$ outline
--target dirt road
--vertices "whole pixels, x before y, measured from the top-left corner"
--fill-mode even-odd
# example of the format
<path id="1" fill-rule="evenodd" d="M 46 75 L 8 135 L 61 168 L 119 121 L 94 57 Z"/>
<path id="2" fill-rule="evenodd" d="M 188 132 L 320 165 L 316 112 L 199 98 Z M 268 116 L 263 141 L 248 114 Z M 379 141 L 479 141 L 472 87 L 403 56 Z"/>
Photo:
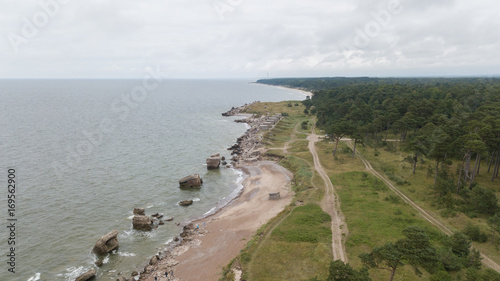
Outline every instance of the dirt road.
<path id="1" fill-rule="evenodd" d="M 332 247 L 334 260 L 341 260 L 347 263 L 348 261 L 345 253 L 343 241 L 343 233 L 347 235 L 347 226 L 344 221 L 340 208 L 340 203 L 336 198 L 334 188 L 328 176 L 324 170 L 319 160 L 319 158 L 315 148 L 315 144 L 319 139 L 315 133 L 308 135 L 307 140 L 309 140 L 308 148 L 313 156 L 314 164 L 315 168 L 325 183 L 325 195 L 321 203 L 322 209 L 331 216 L 332 220 L 331 226 L 332 236 Z"/>
<path id="2" fill-rule="evenodd" d="M 410 199 L 403 193 L 398 189 L 388 180 L 375 170 L 365 158 L 356 150 L 356 153 L 364 164 L 367 170 L 375 176 L 381 180 L 397 195 L 409 205 L 417 211 L 428 221 L 439 229 L 444 233 L 448 235 L 452 235 L 454 233 L 450 229 L 443 224 L 415 203 Z M 500 272 L 500 265 L 499 265 L 487 256 L 481 253 L 483 264 L 495 270 L 495 271 Z M 347 144 L 353 149 L 352 141 L 347 141 Z"/>

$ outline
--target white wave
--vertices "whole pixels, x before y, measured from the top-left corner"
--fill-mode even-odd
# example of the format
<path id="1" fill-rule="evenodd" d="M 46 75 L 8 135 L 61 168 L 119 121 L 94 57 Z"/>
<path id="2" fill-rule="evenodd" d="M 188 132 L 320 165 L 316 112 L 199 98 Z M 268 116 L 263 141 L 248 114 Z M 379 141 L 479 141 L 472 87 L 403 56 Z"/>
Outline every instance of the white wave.
<path id="1" fill-rule="evenodd" d="M 150 205 L 145 208 L 147 209 L 152 208 L 154 205 Z"/>
<path id="2" fill-rule="evenodd" d="M 214 207 L 212 208 L 208 211 L 206 213 L 205 212 L 203 216 L 207 216 L 213 214 L 215 212 L 216 208 L 217 207 Z"/>
<path id="3" fill-rule="evenodd" d="M 132 216 L 127 217 L 127 219 L 132 220 L 135 215 L 130 215 Z"/>
<path id="4" fill-rule="evenodd" d="M 103 264 L 107 264 L 109 261 L 109 255 L 107 256 L 103 259 Z"/>
<path id="5" fill-rule="evenodd" d="M 245 177 L 243 172 L 241 170 L 237 170 L 233 169 L 233 170 L 238 176 L 237 180 L 236 178 L 236 182 L 239 186 L 242 183 Z"/>
<path id="6" fill-rule="evenodd" d="M 135 253 L 119 252 L 118 253 L 119 256 L 128 257 L 133 257 L 137 255 Z"/>
<path id="7" fill-rule="evenodd" d="M 40 280 L 41 274 L 42 273 L 37 273 L 33 276 L 31 277 L 26 281 L 36 281 Z"/>
<path id="8" fill-rule="evenodd" d="M 199 198 L 194 198 L 192 199 L 194 202 L 198 202 L 202 200 Z"/>
<path id="9" fill-rule="evenodd" d="M 170 244 L 173 240 L 173 238 L 171 238 L 165 242 L 165 246 L 166 245 Z"/>
<path id="10" fill-rule="evenodd" d="M 62 277 L 69 281 L 75 280 L 77 277 L 86 272 L 90 269 L 82 266 L 78 267 L 70 267 L 66 269 L 66 273 L 62 274 L 58 274 L 57 276 Z"/>

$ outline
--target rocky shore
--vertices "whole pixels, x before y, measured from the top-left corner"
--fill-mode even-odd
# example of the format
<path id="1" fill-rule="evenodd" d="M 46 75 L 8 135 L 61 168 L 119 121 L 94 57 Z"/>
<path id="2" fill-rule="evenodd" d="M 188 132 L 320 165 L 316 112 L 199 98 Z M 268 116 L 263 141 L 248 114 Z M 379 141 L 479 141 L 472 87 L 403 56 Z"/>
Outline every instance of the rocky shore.
<path id="1" fill-rule="evenodd" d="M 249 116 L 244 119 L 238 119 L 234 122 L 247 123 L 250 127 L 243 135 L 237 139 L 236 144 L 227 149 L 232 151 L 231 155 L 233 155 L 232 159 L 231 159 L 233 167 L 237 168 L 241 165 L 251 163 L 260 160 L 260 157 L 264 151 L 262 143 L 262 132 L 273 128 L 282 118 L 281 114 L 269 115 L 258 116 L 254 115 Z M 245 109 L 248 105 L 245 106 L 231 109 L 231 110 L 223 114 L 223 116 L 239 116 L 241 111 Z"/>
<path id="2" fill-rule="evenodd" d="M 274 213 L 281 211 L 277 206 L 284 207 L 289 198 L 289 176 L 287 171 L 273 163 L 261 163 L 258 169 L 256 161 L 260 161 L 264 148 L 261 142 L 263 132 L 272 128 L 281 120 L 281 114 L 258 116 L 241 114 L 249 105 L 244 105 L 230 110 L 221 115 L 226 116 L 243 116 L 247 118 L 234 121 L 247 123 L 250 127 L 228 150 L 232 150 L 231 164 L 236 168 L 242 168 L 250 178 L 254 174 L 259 175 L 258 178 L 262 177 L 261 166 L 269 169 L 268 173 L 269 181 L 266 187 L 260 185 L 249 192 L 247 184 L 235 201 L 242 200 L 246 202 L 258 193 L 260 198 L 254 198 L 256 206 L 251 208 L 251 213 L 258 212 L 257 207 L 263 208 L 260 217 L 253 215 L 256 225 L 251 227 L 257 229 L 264 219 L 270 219 Z M 116 281 L 126 281 L 139 280 L 144 281 L 167 280 L 202 280 L 196 278 L 188 279 L 176 277 L 176 268 L 179 264 L 179 257 L 193 247 L 199 248 L 203 238 L 209 231 L 209 226 L 205 227 L 205 223 L 218 228 L 220 224 L 225 226 L 224 222 L 220 222 L 220 212 L 226 211 L 230 214 L 230 211 L 223 209 L 207 218 L 189 223 L 183 227 L 182 232 L 169 244 L 168 248 L 152 257 L 140 272 L 133 272 L 131 278 L 122 277 Z M 281 203 L 266 207 L 268 192 L 265 188 L 270 188 L 274 191 L 285 193 L 284 199 Z M 241 249 L 237 248 L 233 251 L 225 254 L 233 258 Z M 229 235 L 224 233 L 211 232 L 212 236 Z M 250 236 L 253 232 L 244 230 L 245 236 Z M 245 246 L 242 238 L 238 238 L 241 247 Z M 226 241 L 221 244 L 222 250 L 227 248 Z M 230 219 L 235 220 L 242 219 L 234 215 Z M 247 218 L 243 221 L 249 222 L 253 220 Z M 275 207 L 276 212 L 268 212 Z M 252 179 L 251 184 L 259 181 Z M 243 208 L 239 202 L 239 206 L 234 208 Z M 279 173 L 280 180 L 276 180 Z M 251 193 L 245 196 L 246 191 Z M 244 200 L 240 197 L 249 197 Z M 251 172 L 255 169 L 260 171 Z M 218 239 L 213 237 L 209 239 Z M 210 241 L 205 243 L 210 244 Z"/>

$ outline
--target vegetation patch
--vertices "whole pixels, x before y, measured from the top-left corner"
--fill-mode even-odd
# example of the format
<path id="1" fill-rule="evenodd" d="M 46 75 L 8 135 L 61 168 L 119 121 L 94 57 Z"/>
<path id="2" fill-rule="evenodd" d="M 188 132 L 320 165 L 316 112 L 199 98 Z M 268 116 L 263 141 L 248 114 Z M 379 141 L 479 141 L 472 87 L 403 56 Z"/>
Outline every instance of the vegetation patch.
<path id="1" fill-rule="evenodd" d="M 293 210 L 291 215 L 277 227 L 272 233 L 271 238 L 274 240 L 288 242 L 302 242 L 319 243 L 317 242 L 327 243 L 331 242 L 331 228 L 330 230 L 331 217 L 327 214 L 316 204 L 308 204 L 303 206 L 298 207 Z"/>

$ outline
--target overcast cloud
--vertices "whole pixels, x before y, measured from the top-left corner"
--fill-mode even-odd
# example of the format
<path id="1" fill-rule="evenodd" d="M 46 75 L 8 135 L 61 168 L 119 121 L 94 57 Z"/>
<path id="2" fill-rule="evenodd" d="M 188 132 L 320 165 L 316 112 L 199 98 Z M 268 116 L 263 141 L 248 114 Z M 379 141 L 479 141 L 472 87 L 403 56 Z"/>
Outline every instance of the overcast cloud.
<path id="1" fill-rule="evenodd" d="M 0 78 L 123 78 L 144 76 L 144 67 L 158 65 L 167 78 L 244 78 L 310 76 L 431 76 L 500 75 L 500 2 L 496 0 L 376 0 L 176 0 L 155 1 L 151 0 L 91 0 L 87 1 L 65 0 L 17 1 L 1 0 L 0 21 Z"/>

